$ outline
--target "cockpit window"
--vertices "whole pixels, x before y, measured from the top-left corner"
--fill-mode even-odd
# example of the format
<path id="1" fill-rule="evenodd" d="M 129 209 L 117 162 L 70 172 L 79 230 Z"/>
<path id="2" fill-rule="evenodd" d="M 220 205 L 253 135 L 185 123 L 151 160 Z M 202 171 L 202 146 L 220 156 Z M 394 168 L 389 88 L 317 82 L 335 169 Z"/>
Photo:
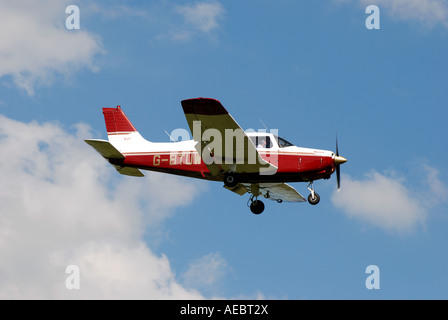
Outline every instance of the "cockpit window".
<path id="1" fill-rule="evenodd" d="M 252 136 L 250 137 L 256 148 L 272 148 L 273 146 L 271 140 L 269 136 Z"/>
<path id="2" fill-rule="evenodd" d="M 279 147 L 282 148 L 291 146 L 295 146 L 293 144 L 284 139 L 277 136 L 275 136 L 278 142 Z"/>

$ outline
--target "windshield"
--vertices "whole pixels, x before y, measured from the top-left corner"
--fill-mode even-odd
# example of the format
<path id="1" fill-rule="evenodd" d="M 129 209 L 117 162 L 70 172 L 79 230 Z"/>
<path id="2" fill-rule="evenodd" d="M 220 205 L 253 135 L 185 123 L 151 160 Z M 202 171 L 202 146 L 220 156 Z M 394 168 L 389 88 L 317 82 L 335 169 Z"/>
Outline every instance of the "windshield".
<path id="1" fill-rule="evenodd" d="M 274 137 L 278 140 L 277 141 L 280 148 L 282 148 L 291 146 L 295 146 L 293 144 L 282 138 L 277 136 Z"/>

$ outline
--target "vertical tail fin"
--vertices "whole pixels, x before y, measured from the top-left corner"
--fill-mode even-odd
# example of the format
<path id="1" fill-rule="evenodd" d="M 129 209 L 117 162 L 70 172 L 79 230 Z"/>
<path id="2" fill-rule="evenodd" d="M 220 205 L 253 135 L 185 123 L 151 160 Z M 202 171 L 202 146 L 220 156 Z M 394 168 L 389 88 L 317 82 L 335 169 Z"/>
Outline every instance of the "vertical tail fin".
<path id="1" fill-rule="evenodd" d="M 143 138 L 130 121 L 127 117 L 119 105 L 115 108 L 103 108 L 103 111 L 108 137 L 109 142 L 117 148 L 121 152 L 135 152 L 145 147 L 145 145 L 150 144 L 150 142 Z"/>
<path id="2" fill-rule="evenodd" d="M 120 106 L 115 107 L 117 108 L 103 108 L 103 112 L 106 124 L 106 128 L 108 135 L 119 134 L 125 134 L 133 132 L 137 132 L 137 131 L 125 114 L 122 110 Z"/>

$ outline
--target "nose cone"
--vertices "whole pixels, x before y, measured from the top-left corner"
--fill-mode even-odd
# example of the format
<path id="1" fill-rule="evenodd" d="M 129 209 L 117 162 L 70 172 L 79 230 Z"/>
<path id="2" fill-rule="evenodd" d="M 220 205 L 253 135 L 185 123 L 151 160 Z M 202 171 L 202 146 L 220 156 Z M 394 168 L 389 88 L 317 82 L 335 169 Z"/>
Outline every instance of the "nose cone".
<path id="1" fill-rule="evenodd" d="M 334 164 L 336 165 L 340 165 L 348 161 L 347 160 L 347 159 L 341 156 L 335 156 L 334 160 Z"/>

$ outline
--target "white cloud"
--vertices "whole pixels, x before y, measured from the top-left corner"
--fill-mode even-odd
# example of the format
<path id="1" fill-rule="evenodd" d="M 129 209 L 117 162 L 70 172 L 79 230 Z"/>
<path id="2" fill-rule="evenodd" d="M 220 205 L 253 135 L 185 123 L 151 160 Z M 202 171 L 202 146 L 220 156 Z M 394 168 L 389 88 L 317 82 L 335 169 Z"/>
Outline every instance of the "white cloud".
<path id="1" fill-rule="evenodd" d="M 149 16 L 148 12 L 142 8 L 134 7 L 129 6 L 121 4 L 114 4 L 109 2 L 105 5 L 99 5 L 98 3 L 94 3 L 90 1 L 83 1 L 82 4 L 83 12 L 90 15 L 99 15 L 106 19 L 131 18 L 148 18 Z"/>
<path id="2" fill-rule="evenodd" d="M 374 4 L 380 7 L 381 14 L 385 13 L 389 15 L 390 17 L 404 20 L 417 21 L 427 26 L 433 26 L 441 23 L 443 26 L 448 27 L 448 2 L 445 0 L 377 0 L 373 1 L 369 0 L 357 0 L 362 6 L 366 7 L 369 5 Z M 351 0 L 336 0 L 339 2 L 348 2 Z"/>
<path id="3" fill-rule="evenodd" d="M 342 176 L 343 183 L 340 192 L 335 192 L 332 197 L 332 201 L 334 205 L 342 210 L 350 217 L 366 221 L 389 231 L 396 232 L 411 232 L 416 226 L 424 224 L 427 216 L 427 207 L 420 202 L 417 194 L 406 187 L 403 179 L 401 179 L 394 174 L 382 174 L 372 170 L 363 180 L 356 180 L 346 175 Z"/>
<path id="4" fill-rule="evenodd" d="M 168 38 L 177 41 L 187 41 L 199 35 L 206 35 L 210 37 L 214 32 L 220 28 L 219 21 L 223 17 L 225 10 L 223 6 L 217 1 L 203 1 L 192 4 L 180 5 L 164 9 L 166 10 L 173 10 L 177 15 L 169 17 L 170 23 L 167 23 L 166 20 L 158 19 L 159 23 L 164 26 L 163 31 L 156 37 L 160 39 Z M 179 14 L 182 18 L 182 21 L 179 21 Z"/>
<path id="5" fill-rule="evenodd" d="M 376 0 L 376 5 L 387 8 L 391 15 L 406 20 L 415 20 L 428 25 L 433 25 L 439 23 L 443 24 L 446 27 L 448 27 L 448 2 L 445 0 Z M 367 0 L 363 0 L 363 3 L 367 5 L 369 3 Z"/>
<path id="6" fill-rule="evenodd" d="M 10 76 L 13 83 L 30 95 L 34 94 L 36 86 L 50 85 L 54 82 L 56 77 L 68 78 L 76 72 L 84 68 L 96 72 L 98 68 L 94 62 L 94 57 L 98 54 L 104 52 L 99 37 L 86 30 L 82 23 L 82 12 L 80 8 L 81 24 L 81 30 L 66 30 L 65 21 L 68 16 L 65 11 L 66 7 L 73 1 L 63 0 L 41 0 L 37 1 L 17 0 L 13 1 L 5 0 L 0 0 L 0 12 L 2 12 L 2 19 L 0 19 L 0 77 Z"/>
<path id="7" fill-rule="evenodd" d="M 88 299 L 138 298 L 149 299 L 195 299 L 204 297 L 197 290 L 183 287 L 176 279 L 167 257 L 155 255 L 142 240 L 146 222 L 157 223 L 169 216 L 173 210 L 192 201 L 199 191 L 192 182 L 177 177 L 152 174 L 145 178 L 122 177 L 82 140 L 92 135 L 86 125 L 77 125 L 74 133 L 69 133 L 56 124 L 23 123 L 0 116 L 0 173 L 2 180 L 0 187 L 0 255 L 2 259 L 0 266 L 0 299 L 32 298 L 53 299 L 77 298 Z M 80 269 L 80 289 L 71 291 L 65 287 L 65 281 L 68 276 L 65 272 L 67 265 L 77 265 Z M 176 197 L 165 195 L 172 194 L 172 185 L 176 186 Z"/>
<path id="8" fill-rule="evenodd" d="M 446 185 L 439 179 L 440 172 L 436 169 L 428 165 L 424 164 L 423 167 L 423 171 L 427 174 L 426 183 L 429 187 L 425 193 L 424 197 L 429 204 L 433 206 L 436 206 L 440 204 L 448 201 L 448 189 Z"/>
<path id="9" fill-rule="evenodd" d="M 178 6 L 177 11 L 183 16 L 185 21 L 195 29 L 199 30 L 205 33 L 207 33 L 219 27 L 217 20 L 223 15 L 224 11 L 223 7 L 220 3 L 215 1 L 210 2 L 198 2 L 193 5 Z"/>
<path id="10" fill-rule="evenodd" d="M 187 271 L 183 275 L 184 282 L 187 286 L 195 288 L 207 287 L 211 285 L 215 284 L 221 280 L 228 271 L 228 265 L 225 259 L 218 253 L 211 253 L 204 256 L 191 263 Z"/>

